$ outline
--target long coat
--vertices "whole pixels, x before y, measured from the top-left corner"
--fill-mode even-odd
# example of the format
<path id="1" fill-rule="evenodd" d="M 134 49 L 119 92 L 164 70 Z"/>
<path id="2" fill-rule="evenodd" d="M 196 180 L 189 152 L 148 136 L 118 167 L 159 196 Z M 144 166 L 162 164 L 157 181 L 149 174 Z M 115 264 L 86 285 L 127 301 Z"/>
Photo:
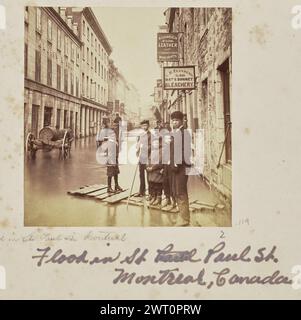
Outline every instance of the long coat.
<path id="1" fill-rule="evenodd" d="M 172 139 L 170 147 L 170 157 L 171 179 L 171 192 L 174 197 L 180 196 L 188 196 L 187 184 L 188 180 L 187 170 L 186 169 L 191 166 L 190 160 L 191 150 L 191 137 L 187 130 L 185 135 L 183 126 L 178 133 L 182 139 L 182 143 L 178 145 L 175 143 L 175 139 Z M 176 150 L 176 154 L 180 155 L 180 159 L 175 158 L 175 149 L 178 148 L 178 150 Z"/>

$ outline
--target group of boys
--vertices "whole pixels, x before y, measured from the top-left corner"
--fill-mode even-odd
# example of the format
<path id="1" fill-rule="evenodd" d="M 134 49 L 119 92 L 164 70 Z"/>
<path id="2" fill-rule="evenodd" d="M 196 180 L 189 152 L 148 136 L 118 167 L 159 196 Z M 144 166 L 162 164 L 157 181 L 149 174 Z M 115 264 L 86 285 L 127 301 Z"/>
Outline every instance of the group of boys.
<path id="1" fill-rule="evenodd" d="M 190 160 L 191 142 L 191 138 L 186 129 L 187 127 L 185 116 L 181 111 L 175 111 L 170 115 L 172 129 L 168 123 L 163 123 L 157 120 L 157 125 L 151 132 L 149 120 L 144 120 L 139 124 L 143 130 L 143 134 L 138 137 L 137 144 L 137 155 L 139 159 L 139 166 L 140 188 L 138 196 L 144 197 L 146 190 L 146 184 L 145 173 L 147 177 L 148 193 L 148 201 L 151 206 L 156 206 L 163 208 L 167 211 L 175 210 L 178 214 L 176 226 L 186 226 L 190 224 L 189 203 L 187 186 L 188 180 L 188 170 L 191 165 Z M 163 192 L 166 199 L 162 202 Z"/>

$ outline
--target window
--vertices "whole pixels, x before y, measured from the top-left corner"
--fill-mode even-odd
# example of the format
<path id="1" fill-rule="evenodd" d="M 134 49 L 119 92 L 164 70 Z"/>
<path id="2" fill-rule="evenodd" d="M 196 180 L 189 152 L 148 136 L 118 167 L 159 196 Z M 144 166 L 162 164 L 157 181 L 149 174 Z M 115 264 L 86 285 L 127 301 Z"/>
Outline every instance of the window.
<path id="1" fill-rule="evenodd" d="M 104 105 L 106 101 L 106 89 L 104 89 Z"/>
<path id="2" fill-rule="evenodd" d="M 36 50 L 35 53 L 35 81 L 40 82 L 41 82 L 41 54 L 40 50 Z"/>
<path id="3" fill-rule="evenodd" d="M 64 90 L 67 94 L 68 92 L 68 71 L 66 67 L 64 70 Z"/>
<path id="4" fill-rule="evenodd" d="M 106 80 L 106 69 L 104 67 L 104 80 Z"/>
<path id="5" fill-rule="evenodd" d="M 86 95 L 85 94 L 85 87 L 84 83 L 85 79 L 84 73 L 82 73 L 82 96 Z"/>
<path id="6" fill-rule="evenodd" d="M 86 56 L 87 60 L 87 64 L 89 64 L 89 48 L 87 48 L 87 55 Z"/>
<path id="7" fill-rule="evenodd" d="M 70 76 L 71 80 L 71 95 L 74 95 L 74 76 L 72 72 Z"/>
<path id="8" fill-rule="evenodd" d="M 67 36 L 65 36 L 65 55 L 68 56 L 69 52 L 69 40 Z"/>
<path id="9" fill-rule="evenodd" d="M 97 39 L 95 39 L 95 51 L 97 51 Z"/>
<path id="10" fill-rule="evenodd" d="M 58 63 L 57 65 L 57 89 L 60 90 L 61 90 L 61 67 Z"/>
<path id="11" fill-rule="evenodd" d="M 76 96 L 79 97 L 79 80 L 77 76 L 76 79 Z"/>
<path id="12" fill-rule="evenodd" d="M 103 87 L 101 87 L 101 103 L 103 103 Z"/>
<path id="13" fill-rule="evenodd" d="M 100 85 L 98 85 L 97 98 L 98 102 L 100 102 Z"/>
<path id="14" fill-rule="evenodd" d="M 230 80 L 229 63 L 229 59 L 227 59 L 218 69 L 220 73 L 222 85 L 223 103 L 224 122 L 225 134 L 225 158 L 227 163 L 231 163 L 232 157 L 232 149 L 231 126 L 231 120 L 230 97 Z"/>
<path id="15" fill-rule="evenodd" d="M 90 35 L 89 31 L 89 27 L 87 27 L 87 41 L 89 41 L 89 33 Z"/>
<path id="16" fill-rule="evenodd" d="M 93 47 L 94 44 L 93 39 L 93 33 L 91 31 L 91 46 Z"/>
<path id="17" fill-rule="evenodd" d="M 41 12 L 41 8 L 36 8 L 36 27 L 37 31 L 41 32 L 42 30 Z"/>
<path id="18" fill-rule="evenodd" d="M 86 26 L 85 25 L 85 21 L 83 21 L 83 35 L 85 35 L 85 30 Z"/>
<path id="19" fill-rule="evenodd" d="M 52 22 L 49 18 L 48 20 L 47 31 L 47 39 L 50 41 L 52 41 Z"/>
<path id="20" fill-rule="evenodd" d="M 104 73 L 103 75 L 104 69 L 102 64 L 102 69 L 101 74 L 102 80 L 104 77 Z"/>
<path id="21" fill-rule="evenodd" d="M 67 110 L 64 110 L 64 127 L 65 129 L 68 128 L 68 114 Z"/>
<path id="22" fill-rule="evenodd" d="M 76 64 L 79 65 L 80 55 L 80 51 L 78 47 L 76 47 Z"/>
<path id="23" fill-rule="evenodd" d="M 57 49 L 60 50 L 61 50 L 61 31 L 62 30 L 58 29 L 57 34 Z"/>
<path id="24" fill-rule="evenodd" d="M 36 137 L 38 134 L 39 118 L 39 114 L 40 106 L 32 104 L 32 113 L 31 124 L 32 122 L 31 130 Z"/>
<path id="25" fill-rule="evenodd" d="M 75 47 L 75 52 L 76 60 L 76 64 L 79 65 L 79 48 L 77 47 Z"/>
<path id="26" fill-rule="evenodd" d="M 28 45 L 29 44 L 25 43 L 24 52 L 24 76 L 27 77 L 28 69 Z"/>
<path id="27" fill-rule="evenodd" d="M 91 51 L 91 69 L 93 69 L 93 53 Z"/>
<path id="28" fill-rule="evenodd" d="M 98 44 L 98 53 L 100 56 L 100 44 Z"/>
<path id="29" fill-rule="evenodd" d="M 103 61 L 104 58 L 104 54 L 103 56 L 104 52 L 102 47 L 102 56 L 101 56 Z"/>
<path id="30" fill-rule="evenodd" d="M 93 92 L 93 82 L 91 78 L 90 83 L 90 99 L 94 99 Z"/>
<path id="31" fill-rule="evenodd" d="M 81 47 L 82 53 L 82 58 L 84 62 L 85 59 L 85 47 L 83 46 Z"/>
<path id="32" fill-rule="evenodd" d="M 57 112 L 56 125 L 57 126 L 60 128 L 61 116 L 61 110 L 59 109 L 57 109 Z"/>
<path id="33" fill-rule="evenodd" d="M 86 80 L 86 97 L 88 98 L 89 97 L 88 92 L 89 94 L 89 78 L 87 75 Z"/>
<path id="34" fill-rule="evenodd" d="M 48 86 L 52 86 L 52 62 L 51 55 L 49 56 L 48 54 L 47 61 L 47 84 Z"/>
<path id="35" fill-rule="evenodd" d="M 51 126 L 52 112 L 52 108 L 50 107 L 45 107 L 44 112 L 44 126 Z"/>
<path id="36" fill-rule="evenodd" d="M 75 49 L 73 41 L 71 44 L 71 60 L 74 61 L 75 59 Z"/>
<path id="37" fill-rule="evenodd" d="M 100 77 L 100 61 L 98 61 L 98 74 Z"/>
<path id="38" fill-rule="evenodd" d="M 95 73 L 97 73 L 97 60 L 95 56 Z"/>
<path id="39" fill-rule="evenodd" d="M 69 127 L 73 130 L 74 128 L 74 122 L 73 124 L 74 120 L 73 115 L 73 111 L 70 111 L 70 123 Z"/>

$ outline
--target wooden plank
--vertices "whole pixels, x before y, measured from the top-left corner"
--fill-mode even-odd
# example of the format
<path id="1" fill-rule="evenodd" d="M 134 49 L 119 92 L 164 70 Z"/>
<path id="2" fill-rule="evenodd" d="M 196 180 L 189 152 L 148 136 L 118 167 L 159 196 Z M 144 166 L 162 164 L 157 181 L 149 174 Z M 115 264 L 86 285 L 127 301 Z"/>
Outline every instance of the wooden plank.
<path id="1" fill-rule="evenodd" d="M 80 187 L 79 189 L 71 191 L 68 191 L 68 194 L 77 195 L 83 195 L 99 190 L 104 187 L 106 186 L 102 184 L 94 184 L 96 185 Z"/>
<path id="2" fill-rule="evenodd" d="M 107 186 L 105 186 L 100 189 L 87 194 L 85 194 L 85 196 L 90 197 L 95 197 L 101 195 L 105 193 L 107 193 Z"/>
<path id="3" fill-rule="evenodd" d="M 123 193 L 128 189 L 125 190 L 121 192 L 113 193 L 109 193 L 105 192 L 105 193 L 95 197 L 95 199 L 107 201 L 107 200 L 105 199 L 110 198 L 114 196 L 118 196 L 116 195 Z"/>
<path id="4" fill-rule="evenodd" d="M 209 207 L 214 207 L 217 205 L 215 204 L 209 203 L 198 201 L 200 200 L 197 200 L 193 202 L 195 203 L 202 206 Z"/>
<path id="5" fill-rule="evenodd" d="M 106 202 L 110 204 L 114 204 L 121 201 L 121 200 L 126 199 L 128 198 L 130 191 L 127 189 L 125 189 L 125 190 L 121 192 L 114 195 L 114 196 L 107 199 L 106 198 Z"/>
<path id="6" fill-rule="evenodd" d="M 195 211 L 200 212 L 206 210 L 215 211 L 215 208 L 213 207 L 206 206 L 202 205 L 204 206 L 198 206 L 192 205 L 189 207 Z"/>

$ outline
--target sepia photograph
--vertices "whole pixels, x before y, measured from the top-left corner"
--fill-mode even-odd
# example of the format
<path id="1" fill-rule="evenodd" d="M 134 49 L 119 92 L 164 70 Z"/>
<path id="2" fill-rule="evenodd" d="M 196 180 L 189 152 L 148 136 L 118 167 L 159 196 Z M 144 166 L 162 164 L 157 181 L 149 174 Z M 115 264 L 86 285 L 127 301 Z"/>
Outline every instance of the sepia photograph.
<path id="1" fill-rule="evenodd" d="M 54 7 L 26 6 L 24 12 L 24 227 L 232 227 L 232 9 L 224 7 Z"/>

